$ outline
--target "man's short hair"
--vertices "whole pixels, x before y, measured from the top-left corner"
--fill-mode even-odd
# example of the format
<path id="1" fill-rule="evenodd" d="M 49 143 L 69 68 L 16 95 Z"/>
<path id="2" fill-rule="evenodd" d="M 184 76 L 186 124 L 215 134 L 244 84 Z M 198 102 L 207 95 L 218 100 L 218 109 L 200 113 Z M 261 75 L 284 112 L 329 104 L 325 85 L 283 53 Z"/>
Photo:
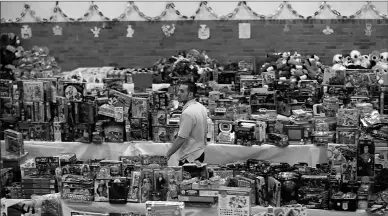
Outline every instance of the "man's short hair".
<path id="1" fill-rule="evenodd" d="M 194 82 L 188 81 L 184 81 L 186 82 L 182 82 L 181 85 L 185 85 L 187 86 L 187 90 L 188 92 L 192 92 L 194 97 L 195 95 L 196 97 L 197 91 L 197 86 Z"/>

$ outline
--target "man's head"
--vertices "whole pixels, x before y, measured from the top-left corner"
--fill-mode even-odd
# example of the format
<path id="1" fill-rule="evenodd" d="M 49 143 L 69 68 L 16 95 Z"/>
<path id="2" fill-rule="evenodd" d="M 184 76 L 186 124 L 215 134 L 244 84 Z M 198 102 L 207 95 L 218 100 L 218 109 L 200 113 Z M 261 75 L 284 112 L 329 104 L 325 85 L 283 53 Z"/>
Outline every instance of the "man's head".
<path id="1" fill-rule="evenodd" d="M 197 87 L 195 83 L 193 82 L 185 82 L 180 85 L 178 93 L 178 101 L 183 103 L 185 104 L 186 102 L 195 98 L 197 91 Z"/>

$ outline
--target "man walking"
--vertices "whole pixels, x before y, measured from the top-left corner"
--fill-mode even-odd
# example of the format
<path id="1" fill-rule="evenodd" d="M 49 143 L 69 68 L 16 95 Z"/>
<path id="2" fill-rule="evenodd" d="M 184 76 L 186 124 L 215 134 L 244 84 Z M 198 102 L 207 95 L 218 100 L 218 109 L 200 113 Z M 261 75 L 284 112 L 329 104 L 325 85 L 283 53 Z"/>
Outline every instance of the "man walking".
<path id="1" fill-rule="evenodd" d="M 200 103 L 195 100 L 195 98 L 197 91 L 197 87 L 195 83 L 191 82 L 185 82 L 180 85 L 178 92 L 178 101 L 184 105 L 180 119 L 178 137 L 174 141 L 172 146 L 167 153 L 167 157 L 170 158 L 173 154 L 179 150 L 179 167 L 186 163 L 202 163 L 204 160 L 205 154 L 204 152 L 206 144 L 207 124 L 207 109 Z"/>

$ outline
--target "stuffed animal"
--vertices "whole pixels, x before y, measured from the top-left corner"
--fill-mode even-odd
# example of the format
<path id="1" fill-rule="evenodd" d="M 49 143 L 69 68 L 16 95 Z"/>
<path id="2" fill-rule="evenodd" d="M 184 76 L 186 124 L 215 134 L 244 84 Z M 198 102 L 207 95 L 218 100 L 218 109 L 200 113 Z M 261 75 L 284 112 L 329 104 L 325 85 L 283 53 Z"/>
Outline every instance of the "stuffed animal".
<path id="1" fill-rule="evenodd" d="M 388 64 L 388 52 L 382 52 L 380 55 L 380 62 L 384 64 Z"/>
<path id="2" fill-rule="evenodd" d="M 369 57 L 369 55 L 363 55 L 361 58 L 361 67 L 363 67 L 365 69 L 371 69 L 371 63 Z"/>
<path id="3" fill-rule="evenodd" d="M 332 60 L 333 64 L 332 68 L 334 71 L 345 70 L 346 70 L 346 67 L 343 66 L 343 55 L 339 54 L 336 54 L 335 56 L 334 54 L 333 61 Z"/>
<path id="4" fill-rule="evenodd" d="M 355 50 L 354 50 L 352 51 L 351 51 L 349 59 L 349 64 L 347 66 L 348 69 L 364 69 L 361 66 L 361 53 L 359 51 Z"/>
<path id="5" fill-rule="evenodd" d="M 371 63 L 371 67 L 374 67 L 377 63 L 378 62 L 380 61 L 380 52 L 376 50 L 372 52 L 369 56 L 370 61 Z"/>
<path id="6" fill-rule="evenodd" d="M 386 84 L 387 84 L 388 78 L 388 64 L 376 64 L 372 69 L 375 74 L 379 84 L 381 85 Z"/>

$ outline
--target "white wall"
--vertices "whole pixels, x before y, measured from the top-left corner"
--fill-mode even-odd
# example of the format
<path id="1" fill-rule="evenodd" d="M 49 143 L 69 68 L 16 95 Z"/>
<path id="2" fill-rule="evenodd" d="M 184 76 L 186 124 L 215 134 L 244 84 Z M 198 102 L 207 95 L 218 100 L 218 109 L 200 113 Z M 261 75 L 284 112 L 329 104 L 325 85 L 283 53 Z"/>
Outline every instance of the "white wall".
<path id="1" fill-rule="evenodd" d="M 1 18 L 12 19 L 19 17 L 24 8 L 24 4 L 28 3 L 35 12 L 37 17 L 48 18 L 52 15 L 55 2 L 1 2 Z M 69 17 L 76 18 L 82 17 L 89 7 L 92 1 L 62 2 L 60 0 L 59 5 L 63 12 L 67 14 Z M 102 2 L 96 1 L 95 3 L 106 17 L 115 18 L 123 13 L 128 4 L 127 2 Z M 360 9 L 367 2 L 359 2 L 349 1 L 345 2 L 331 1 L 327 1 L 334 9 L 338 11 L 344 16 L 350 16 Z M 153 2 L 134 2 L 145 15 L 153 17 L 158 16 L 164 9 L 167 2 L 163 1 L 157 1 Z M 290 1 L 290 3 L 295 10 L 305 17 L 311 16 L 318 10 L 321 3 L 317 1 L 307 2 Z M 282 2 L 280 1 L 274 1 L 270 2 L 246 2 L 256 13 L 267 15 L 274 13 Z M 208 2 L 208 5 L 213 8 L 214 12 L 220 15 L 225 15 L 233 11 L 238 2 Z M 184 16 L 193 16 L 199 5 L 199 2 L 189 2 L 181 1 L 174 3 L 176 7 Z M 381 13 L 388 14 L 388 1 L 381 1 L 379 2 L 372 2 Z M 234 19 L 255 19 L 252 15 L 245 10 L 240 10 Z M 373 11 L 369 10 L 363 13 L 359 18 L 364 19 L 381 19 Z M 215 18 L 203 8 L 196 19 L 210 20 Z M 125 20 L 144 20 L 132 9 L 127 15 Z M 322 14 L 316 17 L 322 19 L 331 19 L 336 17 L 326 8 Z M 284 12 L 277 18 L 282 19 L 290 19 L 295 18 L 291 12 L 284 8 Z M 178 20 L 178 16 L 172 13 L 167 13 L 169 14 L 161 20 Z M 22 22 L 34 22 L 34 19 L 28 14 Z M 100 17 L 96 14 L 91 17 L 89 21 L 101 21 Z M 63 17 L 59 17 L 57 21 L 64 21 Z"/>

